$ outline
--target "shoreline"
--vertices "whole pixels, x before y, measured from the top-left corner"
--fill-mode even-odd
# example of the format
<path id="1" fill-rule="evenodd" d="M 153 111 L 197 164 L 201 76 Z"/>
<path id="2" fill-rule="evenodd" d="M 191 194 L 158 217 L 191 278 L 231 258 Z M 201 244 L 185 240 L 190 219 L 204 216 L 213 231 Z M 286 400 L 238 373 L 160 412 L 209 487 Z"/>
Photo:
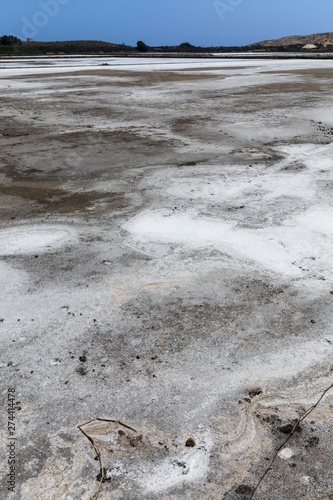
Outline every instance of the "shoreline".
<path id="1" fill-rule="evenodd" d="M 95 58 L 101 59 L 110 57 L 115 58 L 154 58 L 159 59 L 168 58 L 191 59 L 250 59 L 277 59 L 281 60 L 296 59 L 320 59 L 329 60 L 333 59 L 333 53 L 313 53 L 309 54 L 303 53 L 252 53 L 223 53 L 219 54 L 215 53 L 193 53 L 189 54 L 183 53 L 134 53 L 125 53 L 85 54 L 87 55 L 82 54 L 36 55 L 0 55 L 0 60 L 18 60 L 41 59 L 47 59 L 56 60 L 65 58 L 68 59 L 80 59 Z"/>

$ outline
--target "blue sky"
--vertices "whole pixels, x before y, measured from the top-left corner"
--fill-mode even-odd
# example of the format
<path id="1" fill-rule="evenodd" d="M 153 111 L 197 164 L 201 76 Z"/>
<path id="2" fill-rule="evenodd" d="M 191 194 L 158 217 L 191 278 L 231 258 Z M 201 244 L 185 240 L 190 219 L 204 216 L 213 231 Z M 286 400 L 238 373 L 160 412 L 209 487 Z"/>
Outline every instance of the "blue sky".
<path id="1" fill-rule="evenodd" d="M 0 0 L 0 34 L 14 34 L 23 39 L 29 37 L 42 41 L 92 39 L 134 45 L 141 39 L 149 45 L 172 45 L 187 41 L 196 45 L 243 45 L 257 41 L 295 34 L 306 34 L 333 31 L 333 0 Z"/>

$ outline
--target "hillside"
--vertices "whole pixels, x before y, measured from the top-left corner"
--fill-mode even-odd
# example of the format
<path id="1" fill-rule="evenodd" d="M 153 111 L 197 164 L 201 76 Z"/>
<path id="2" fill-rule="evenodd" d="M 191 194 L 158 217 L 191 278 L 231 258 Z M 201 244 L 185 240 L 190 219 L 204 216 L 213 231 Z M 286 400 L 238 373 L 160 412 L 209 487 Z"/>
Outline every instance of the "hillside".
<path id="1" fill-rule="evenodd" d="M 76 40 L 74 41 L 46 42 L 33 41 L 31 42 L 22 42 L 16 45 L 4 45 L 0 44 L 0 54 L 11 55 L 35 55 L 58 54 L 96 54 L 126 52 L 136 50 L 133 48 L 128 46 L 105 42 L 104 41 L 86 40 L 80 41 Z"/>
<path id="2" fill-rule="evenodd" d="M 263 48 L 278 47 L 286 47 L 291 46 L 300 45 L 304 46 L 308 44 L 325 45 L 333 45 L 333 32 L 329 32 L 327 33 L 323 33 L 307 35 L 300 35 L 283 37 L 279 39 L 266 40 L 253 44 L 249 45 L 249 47 L 259 46 Z"/>

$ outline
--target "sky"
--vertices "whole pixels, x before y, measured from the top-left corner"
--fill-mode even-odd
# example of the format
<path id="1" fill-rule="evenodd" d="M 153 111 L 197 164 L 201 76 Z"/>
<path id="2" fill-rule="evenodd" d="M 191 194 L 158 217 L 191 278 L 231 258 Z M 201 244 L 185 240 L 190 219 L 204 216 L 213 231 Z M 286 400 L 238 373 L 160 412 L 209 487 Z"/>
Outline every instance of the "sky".
<path id="1" fill-rule="evenodd" d="M 328 0 L 0 0 L 0 35 L 12 34 L 24 40 L 29 37 L 36 41 L 87 40 L 99 40 L 135 46 L 138 40 L 142 40 L 148 45 L 177 45 L 183 42 L 188 42 L 198 46 L 244 45 L 267 39 L 272 39 L 284 36 L 317 33 L 333 31 L 333 0 Z"/>

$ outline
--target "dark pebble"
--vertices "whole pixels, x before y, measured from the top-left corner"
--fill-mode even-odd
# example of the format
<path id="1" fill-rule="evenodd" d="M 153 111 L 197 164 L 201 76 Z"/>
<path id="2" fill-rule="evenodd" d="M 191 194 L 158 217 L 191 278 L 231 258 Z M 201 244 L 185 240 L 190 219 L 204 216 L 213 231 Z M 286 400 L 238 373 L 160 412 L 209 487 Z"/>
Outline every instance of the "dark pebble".
<path id="1" fill-rule="evenodd" d="M 194 439 L 193 438 L 189 438 L 188 440 L 187 438 L 186 445 L 188 447 L 195 447 L 196 445 L 196 443 Z"/>

